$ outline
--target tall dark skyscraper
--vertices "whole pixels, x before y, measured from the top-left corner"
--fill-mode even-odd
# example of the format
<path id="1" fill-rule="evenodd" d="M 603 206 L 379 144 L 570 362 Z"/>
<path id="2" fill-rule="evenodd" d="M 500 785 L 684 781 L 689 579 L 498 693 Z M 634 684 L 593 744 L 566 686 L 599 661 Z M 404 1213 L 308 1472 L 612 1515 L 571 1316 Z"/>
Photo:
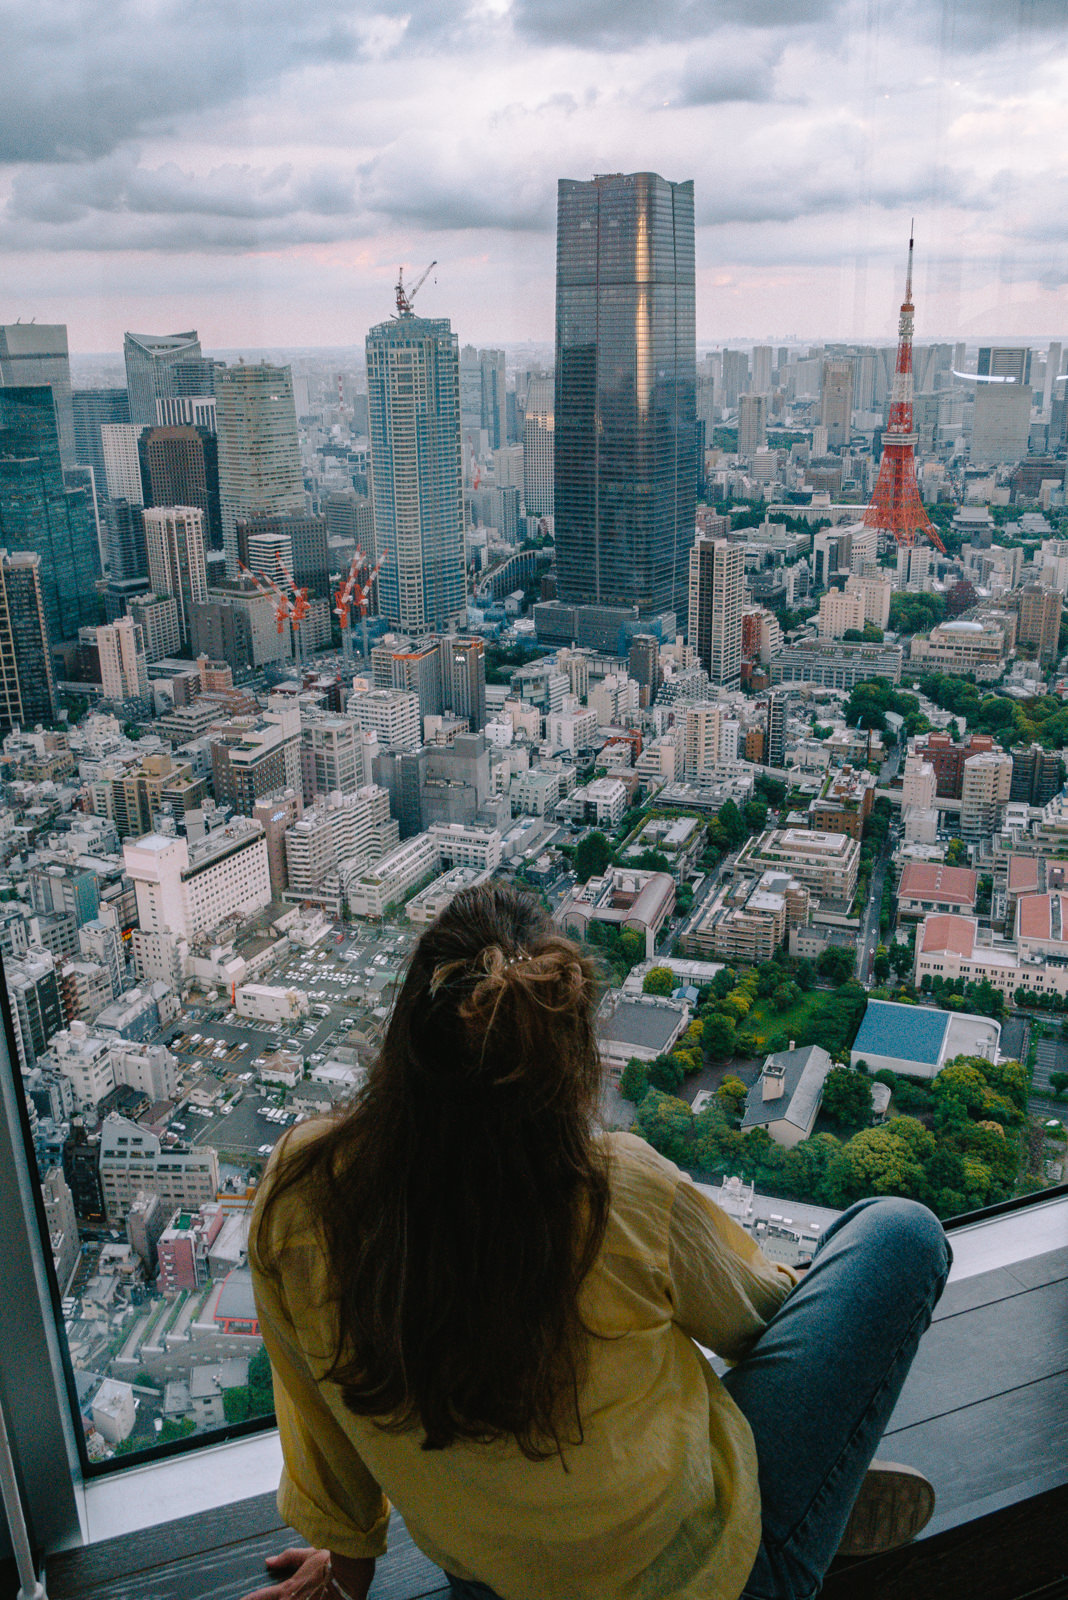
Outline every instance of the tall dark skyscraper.
<path id="1" fill-rule="evenodd" d="M 40 557 L 34 553 L 0 551 L 0 732 L 16 726 L 32 728 L 36 723 L 54 721 L 57 705 L 40 578 Z"/>
<path id="2" fill-rule="evenodd" d="M 103 608 L 95 586 L 101 575 L 100 553 L 92 510 L 85 491 L 65 488 L 59 450 L 59 437 L 52 388 L 45 386 L 27 387 L 0 387 L 0 546 L 12 550 L 33 550 L 41 557 L 40 582 L 49 637 L 53 644 L 76 637 L 80 627 L 99 624 Z"/>
<path id="3" fill-rule="evenodd" d="M 75 450 L 71 379 L 66 325 L 19 323 L 0 326 L 0 386 L 25 386 L 49 385 L 52 389 L 55 402 L 63 466 L 71 466 L 79 462 Z"/>
<path id="4" fill-rule="evenodd" d="M 125 388 L 75 389 L 72 396 L 75 462 L 93 469 L 98 500 L 106 497 L 106 479 L 101 430 L 103 424 L 128 424 L 130 420 L 129 398 Z"/>
<path id="5" fill-rule="evenodd" d="M 206 548 L 217 549 L 223 548 L 219 482 L 217 437 L 208 429 L 190 425 L 152 427 L 140 435 L 138 447 L 146 506 L 195 506 L 203 512 Z"/>
<path id="6" fill-rule="evenodd" d="M 673 183 L 651 173 L 604 175 L 590 181 L 560 180 L 558 194 L 555 428 L 555 531 L 560 599 L 573 603 L 638 606 L 642 616 L 674 610 L 680 625 L 686 614 L 689 552 L 693 542 L 696 498 L 695 402 L 696 398 L 694 211 L 692 181 Z"/>

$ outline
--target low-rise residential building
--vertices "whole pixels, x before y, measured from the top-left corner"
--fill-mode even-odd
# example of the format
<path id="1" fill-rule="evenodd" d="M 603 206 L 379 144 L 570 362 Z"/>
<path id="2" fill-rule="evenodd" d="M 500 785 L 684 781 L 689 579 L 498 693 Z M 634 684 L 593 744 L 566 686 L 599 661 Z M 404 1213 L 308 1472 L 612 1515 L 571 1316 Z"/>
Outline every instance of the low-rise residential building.
<path id="1" fill-rule="evenodd" d="M 715 957 L 728 964 L 755 965 L 771 959 L 777 949 L 786 942 L 792 929 L 806 925 L 810 907 L 809 891 L 796 879 L 782 873 L 766 872 L 758 879 L 744 879 L 733 885 L 724 885 L 705 904 L 682 938 L 683 949 L 690 955 Z"/>
<path id="2" fill-rule="evenodd" d="M 759 1076 L 748 1092 L 746 1107 L 740 1126 L 743 1132 L 762 1127 L 776 1143 L 789 1149 L 811 1135 L 818 1115 L 825 1080 L 833 1064 L 830 1055 L 819 1045 L 773 1053 L 766 1058 Z"/>
<path id="3" fill-rule="evenodd" d="M 903 653 L 899 646 L 803 639 L 783 649 L 768 665 L 772 684 L 805 683 L 850 691 L 860 682 L 874 678 L 886 678 L 895 683 L 901 680 Z"/>
<path id="4" fill-rule="evenodd" d="M 435 920 L 442 913 L 461 890 L 485 881 L 490 875 L 488 871 L 469 866 L 454 866 L 433 881 L 409 900 L 405 908 L 408 919 L 413 925 L 426 926 Z"/>
<path id="5" fill-rule="evenodd" d="M 846 766 L 831 773 L 823 786 L 820 795 L 811 801 L 808 810 L 809 828 L 828 833 L 845 833 L 858 842 L 862 836 L 864 823 L 872 810 L 877 780 L 872 773 Z"/>
<path id="6" fill-rule="evenodd" d="M 429 835 L 436 841 L 443 867 L 460 866 L 473 867 L 480 871 L 492 871 L 501 861 L 502 837 L 500 830 L 489 824 L 434 823 L 428 830 Z"/>
<path id="7" fill-rule="evenodd" d="M 1004 628 L 987 618 L 979 619 L 961 618 L 939 624 L 927 636 L 917 635 L 912 638 L 910 649 L 910 665 L 919 672 L 973 674 L 978 682 L 994 681 L 1001 676 L 1007 665 L 1008 650 Z"/>
<path id="8" fill-rule="evenodd" d="M 140 1190 L 157 1192 L 163 1205 L 173 1210 L 188 1207 L 195 1208 L 214 1198 L 219 1185 L 219 1166 L 217 1152 L 207 1144 L 188 1151 L 163 1148 L 160 1139 L 149 1130 L 117 1114 L 105 1117 L 101 1133 L 99 1153 L 99 1175 L 109 1226 L 119 1225 Z"/>
<path id="9" fill-rule="evenodd" d="M 235 1010 L 239 1016 L 274 1022 L 278 1021 L 289 1022 L 308 1014 L 310 1008 L 307 994 L 300 989 L 256 984 L 245 984 L 235 988 L 234 995 Z"/>
<path id="10" fill-rule="evenodd" d="M 588 785 L 577 786 L 567 798 L 558 803 L 557 815 L 582 823 L 590 823 L 601 829 L 617 827 L 627 809 L 627 787 L 617 778 L 604 777 L 592 780 Z"/>

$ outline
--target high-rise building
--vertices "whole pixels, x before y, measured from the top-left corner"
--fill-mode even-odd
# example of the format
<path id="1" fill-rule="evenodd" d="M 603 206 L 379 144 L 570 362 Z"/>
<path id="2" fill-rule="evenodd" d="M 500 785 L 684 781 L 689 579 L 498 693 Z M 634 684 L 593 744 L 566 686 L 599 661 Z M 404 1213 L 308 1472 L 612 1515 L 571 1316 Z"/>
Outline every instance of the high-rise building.
<path id="1" fill-rule="evenodd" d="M 39 949 L 30 949 L 19 959 L 9 958 L 4 961 L 4 971 L 16 1041 L 20 1069 L 24 1072 L 33 1067 L 39 1055 L 45 1051 L 50 1041 L 65 1025 L 66 1021 L 63 1009 L 56 963 L 51 954 Z"/>
<path id="2" fill-rule="evenodd" d="M 177 655 L 189 641 L 183 636 L 179 619 L 179 602 L 174 595 L 145 592 L 128 597 L 126 613 L 141 629 L 146 662 L 150 664 Z"/>
<path id="3" fill-rule="evenodd" d="M 102 609 L 95 586 L 101 575 L 100 552 L 92 510 L 84 490 L 68 490 L 64 482 L 52 388 L 42 387 L 0 387 L 0 546 L 13 550 L 33 550 L 41 557 L 40 577 L 48 634 L 53 645 L 76 636 L 80 627 L 97 625 Z"/>
<path id="4" fill-rule="evenodd" d="M 744 545 L 699 534 L 693 544 L 689 560 L 688 642 L 713 682 L 723 686 L 740 682 L 742 651 L 742 612 L 745 595 L 744 576 Z"/>
<path id="5" fill-rule="evenodd" d="M 486 689 L 484 641 L 478 638 L 449 635 L 441 640 L 439 649 L 441 665 L 442 707 L 458 717 L 467 719 L 471 733 L 482 731 L 486 720 Z"/>
<path id="6" fill-rule="evenodd" d="M 1027 347 L 979 347 L 976 372 L 980 376 L 998 378 L 1022 385 L 1028 385 L 1030 381 L 1032 351 Z"/>
<path id="7" fill-rule="evenodd" d="M 669 182 L 651 172 L 597 177 L 590 181 L 560 180 L 558 191 L 554 506 L 559 598 L 569 603 L 636 606 L 644 617 L 672 611 L 681 619 L 687 598 L 687 557 L 693 534 L 696 497 L 695 402 L 696 383 L 693 184 Z"/>
<path id="8" fill-rule="evenodd" d="M 222 549 L 221 513 L 219 499 L 218 444 L 214 430 L 192 425 L 151 427 L 140 436 L 139 449 L 145 504 L 149 506 L 196 506 L 203 512 L 206 549 Z"/>
<path id="9" fill-rule="evenodd" d="M 460 358 L 461 422 L 465 445 L 474 455 L 479 455 L 483 434 L 488 451 L 499 449 L 508 443 L 505 354 L 503 350 L 477 350 L 471 346 L 464 346 Z"/>
<path id="10" fill-rule="evenodd" d="M 128 393 L 125 388 L 103 388 L 72 391 L 74 443 L 74 458 L 77 464 L 93 468 L 98 497 L 103 498 L 106 491 L 106 477 L 102 446 L 101 429 L 104 424 L 121 424 L 130 422 Z"/>
<path id="11" fill-rule="evenodd" d="M 157 595 L 173 596 L 177 604 L 179 629 L 184 644 L 189 642 L 193 606 L 206 603 L 208 596 L 203 530 L 203 515 L 198 506 L 152 507 L 143 513 L 148 557 L 149 576 L 152 588 Z"/>
<path id="12" fill-rule="evenodd" d="M 1030 385 L 1015 380 L 996 383 L 980 383 L 976 386 L 973 410 L 970 460 L 977 464 L 996 465 L 1007 464 L 1021 460 L 1028 452 L 1032 397 Z M 1017 355 L 1023 352 L 1008 351 L 1008 355 Z"/>
<path id="13" fill-rule="evenodd" d="M 147 580 L 148 566 L 143 510 L 139 504 L 132 504 L 123 497 L 104 503 L 103 517 L 109 579 L 116 584 L 126 584 L 138 580 Z"/>
<path id="14" fill-rule="evenodd" d="M 851 358 L 835 356 L 826 359 L 822 362 L 820 389 L 820 422 L 827 430 L 828 448 L 837 451 L 849 446 L 852 425 L 854 366 Z"/>
<path id="15" fill-rule="evenodd" d="M 325 597 L 329 594 L 330 563 L 327 520 L 321 515 L 287 513 L 240 518 L 237 531 L 239 552 L 243 538 L 266 536 L 283 539 L 288 547 L 286 564 L 297 587 L 306 587 L 312 597 Z M 251 570 L 258 570 L 248 561 Z"/>
<path id="16" fill-rule="evenodd" d="M 128 333 L 124 337 L 124 351 L 131 422 L 139 428 L 154 427 L 157 422 L 156 400 L 178 393 L 173 370 L 179 363 L 202 362 L 201 346 L 195 329 L 186 332 L 160 336 Z"/>
<path id="17" fill-rule="evenodd" d="M 764 756 L 766 764 L 779 768 L 785 768 L 785 757 L 787 695 L 781 692 L 770 694 L 767 699 Z"/>
<path id="18" fill-rule="evenodd" d="M 537 517 L 553 515 L 554 451 L 554 379 L 538 378 L 528 382 L 523 431 L 523 490 L 526 515 Z"/>
<path id="19" fill-rule="evenodd" d="M 148 692 L 147 666 L 141 627 L 129 616 L 118 619 L 115 623 L 97 627 L 96 640 L 100 658 L 101 680 L 104 698 L 118 702 L 146 696 Z"/>
<path id="20" fill-rule="evenodd" d="M 233 366 L 216 373 L 219 487 L 223 541 L 229 577 L 238 575 L 236 518 L 281 513 L 303 514 L 306 506 L 290 367 L 262 364 Z"/>
<path id="21" fill-rule="evenodd" d="M 144 503 L 144 497 L 138 448 L 140 427 L 129 423 L 106 423 L 101 426 L 101 445 L 105 470 L 104 485 L 98 485 L 110 500 L 125 499 L 130 505 L 141 507 Z"/>
<path id="22" fill-rule="evenodd" d="M 740 396 L 738 407 L 738 453 L 740 457 L 750 458 L 767 445 L 767 398 L 765 393 L 752 393 Z"/>
<path id="23" fill-rule="evenodd" d="M 772 377 L 774 366 L 774 347 L 763 345 L 754 347 L 752 353 L 752 366 L 751 389 L 754 394 L 767 395 L 772 389 Z"/>
<path id="24" fill-rule="evenodd" d="M 1046 666 L 1058 656 L 1059 634 L 1063 601 L 1059 591 L 1036 584 L 1026 584 L 1019 590 L 1017 600 L 1019 619 L 1016 643 L 1034 645 L 1038 662 Z"/>
<path id="25" fill-rule="evenodd" d="M 638 683 L 640 691 L 640 703 L 643 709 L 649 707 L 655 698 L 660 684 L 659 640 L 652 634 L 637 634 L 631 640 L 629 653 L 628 672 L 630 677 Z"/>
<path id="26" fill-rule="evenodd" d="M 40 576 L 40 557 L 34 552 L 0 550 L 0 731 L 54 721 L 58 710 Z"/>
<path id="27" fill-rule="evenodd" d="M 1011 792 L 1012 774 L 1012 759 L 1008 753 L 998 750 L 968 756 L 964 761 L 961 794 L 960 825 L 961 838 L 967 842 L 977 842 L 991 837 L 1001 822 Z"/>
<path id="28" fill-rule="evenodd" d="M 447 319 L 422 319 L 407 312 L 370 330 L 366 340 L 375 545 L 381 565 L 379 581 L 380 611 L 392 625 L 414 635 L 444 630 L 465 606 L 465 555 L 459 395 L 458 342 Z"/>
<path id="29" fill-rule="evenodd" d="M 61 459 L 64 466 L 72 466 L 80 461 L 75 446 L 74 417 L 66 325 L 19 323 L 0 326 L 0 387 L 48 386 L 52 389 L 57 419 Z"/>
<path id="30" fill-rule="evenodd" d="M 722 405 L 729 409 L 733 409 L 737 407 L 742 394 L 748 390 L 750 381 L 749 361 L 745 352 L 724 349 L 720 356 L 721 374 L 721 382 L 719 390 Z"/>

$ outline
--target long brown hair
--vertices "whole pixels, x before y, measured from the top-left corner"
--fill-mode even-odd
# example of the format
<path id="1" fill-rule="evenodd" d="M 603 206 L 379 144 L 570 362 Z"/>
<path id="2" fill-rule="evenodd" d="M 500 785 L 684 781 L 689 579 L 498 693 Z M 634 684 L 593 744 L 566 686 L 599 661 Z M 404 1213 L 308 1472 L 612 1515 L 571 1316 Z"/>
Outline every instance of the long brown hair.
<path id="1" fill-rule="evenodd" d="M 590 1128 L 601 1076 L 594 1025 L 597 979 L 591 961 L 574 943 L 553 933 L 537 901 L 489 882 L 460 892 L 416 945 L 375 1065 L 354 1105 L 325 1135 L 280 1164 L 263 1211 L 298 1184 L 320 1226 L 338 1303 L 337 1347 L 329 1377 L 340 1383 L 347 1408 L 395 1430 L 421 1424 L 424 1450 L 446 1447 L 460 1438 L 486 1442 L 511 1436 L 529 1459 L 544 1459 L 583 1437 L 578 1405 L 589 1333 L 579 1313 L 579 1290 L 601 1246 L 610 1206 L 606 1165 Z"/>

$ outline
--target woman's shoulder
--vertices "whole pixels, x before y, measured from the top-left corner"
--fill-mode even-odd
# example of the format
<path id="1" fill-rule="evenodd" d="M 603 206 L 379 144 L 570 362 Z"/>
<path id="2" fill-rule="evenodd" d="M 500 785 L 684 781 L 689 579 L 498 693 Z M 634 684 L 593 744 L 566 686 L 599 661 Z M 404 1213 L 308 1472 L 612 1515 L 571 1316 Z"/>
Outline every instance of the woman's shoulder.
<path id="1" fill-rule="evenodd" d="M 258 1188 L 254 1204 L 251 1230 L 253 1249 L 261 1248 L 266 1240 L 289 1239 L 309 1223 L 306 1199 L 306 1187 L 299 1177 L 293 1183 L 286 1182 L 287 1168 L 294 1162 L 302 1163 L 326 1137 L 335 1123 L 331 1118 L 316 1118 L 292 1127 L 274 1148 Z M 267 1205 L 277 1187 L 278 1191 L 269 1207 Z"/>
<path id="2" fill-rule="evenodd" d="M 614 1131 L 602 1136 L 608 1160 L 608 1169 L 613 1215 L 641 1233 L 651 1229 L 658 1234 L 667 1228 L 678 1185 L 689 1180 L 680 1169 L 652 1148 L 644 1139 L 629 1133 Z"/>

